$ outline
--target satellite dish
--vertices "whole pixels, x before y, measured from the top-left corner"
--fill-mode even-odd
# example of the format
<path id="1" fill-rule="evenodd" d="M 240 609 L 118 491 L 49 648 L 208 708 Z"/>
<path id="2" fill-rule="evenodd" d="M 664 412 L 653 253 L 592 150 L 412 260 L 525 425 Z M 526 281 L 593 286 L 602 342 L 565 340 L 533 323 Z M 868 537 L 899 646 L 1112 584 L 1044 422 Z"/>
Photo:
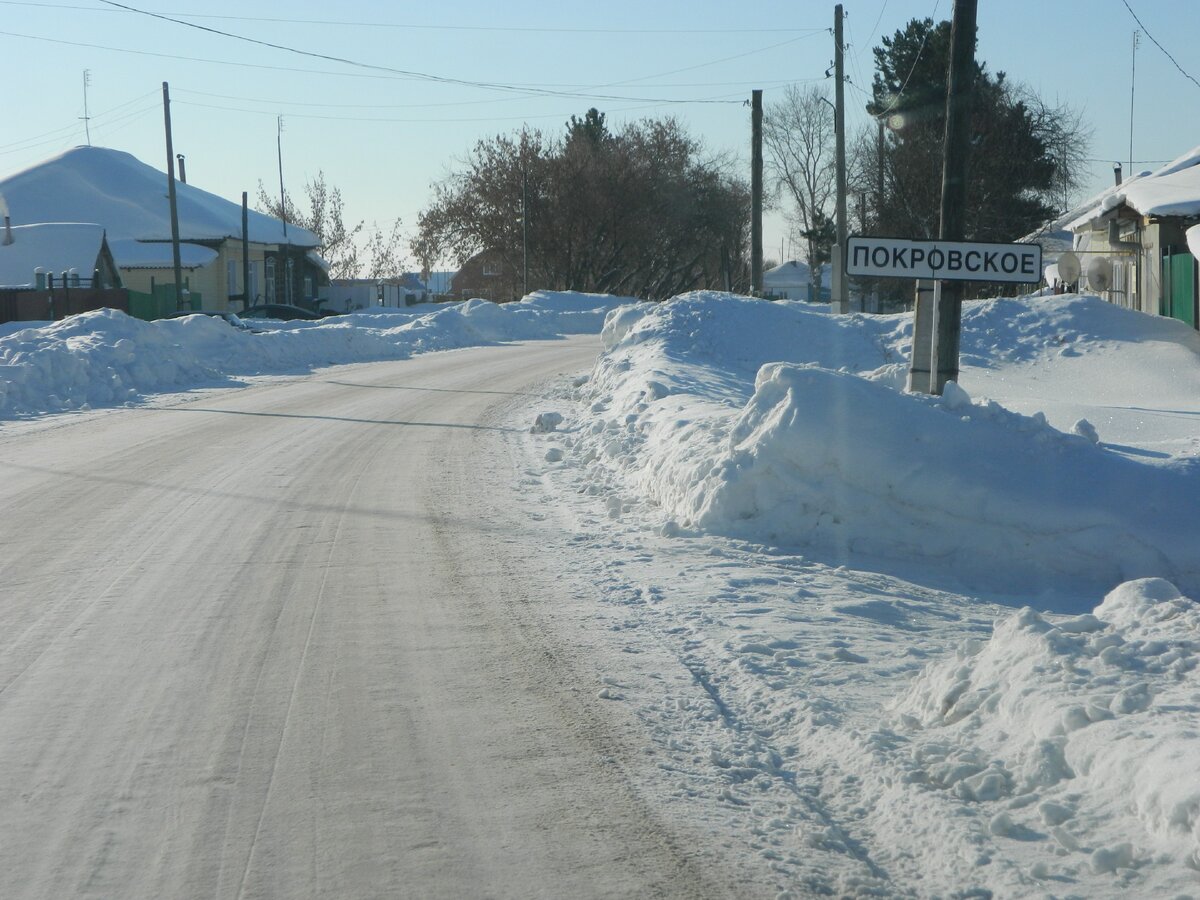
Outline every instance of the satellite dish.
<path id="1" fill-rule="evenodd" d="M 1087 271 L 1087 281 L 1090 288 L 1098 292 L 1105 292 L 1111 287 L 1113 278 L 1113 265 L 1111 259 L 1107 257 L 1097 257 L 1089 263 Z"/>
<path id="2" fill-rule="evenodd" d="M 1081 268 L 1079 259 L 1077 255 L 1070 251 L 1066 251 L 1060 255 L 1057 261 L 1058 273 L 1059 279 L 1064 283 L 1072 283 L 1077 281 L 1081 273 Z"/>

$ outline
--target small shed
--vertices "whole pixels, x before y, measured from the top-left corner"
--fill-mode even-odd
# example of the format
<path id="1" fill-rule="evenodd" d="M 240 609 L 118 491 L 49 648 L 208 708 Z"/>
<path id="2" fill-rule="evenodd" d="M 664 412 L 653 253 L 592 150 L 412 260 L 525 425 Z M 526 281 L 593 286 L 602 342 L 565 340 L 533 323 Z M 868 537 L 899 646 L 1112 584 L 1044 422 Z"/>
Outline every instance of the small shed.
<path id="1" fill-rule="evenodd" d="M 70 286 L 106 289 L 123 285 L 102 225 L 86 223 L 45 223 L 26 225 L 8 226 L 0 236 L 0 288 L 44 289 L 52 283 L 61 283 L 65 275 Z"/>

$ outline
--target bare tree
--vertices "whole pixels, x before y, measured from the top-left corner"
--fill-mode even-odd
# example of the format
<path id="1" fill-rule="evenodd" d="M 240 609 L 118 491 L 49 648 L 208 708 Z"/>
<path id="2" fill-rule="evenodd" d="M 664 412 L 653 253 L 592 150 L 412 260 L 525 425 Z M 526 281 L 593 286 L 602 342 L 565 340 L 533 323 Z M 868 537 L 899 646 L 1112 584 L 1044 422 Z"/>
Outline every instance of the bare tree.
<path id="1" fill-rule="evenodd" d="M 409 247 L 425 267 L 433 258 L 452 257 L 460 263 L 480 251 L 488 251 L 512 271 L 521 271 L 526 250 L 531 287 L 593 291 L 662 299 L 693 288 L 744 288 L 748 281 L 747 234 L 750 212 L 749 192 L 724 159 L 708 157 L 675 119 L 637 121 L 610 131 L 603 114 L 592 108 L 583 119 L 571 117 L 564 136 L 545 135 L 535 129 L 479 141 L 471 154 L 434 189 L 433 200 L 418 216 L 418 234 Z"/>
<path id="2" fill-rule="evenodd" d="M 304 183 L 304 192 L 308 210 L 301 210 L 290 194 L 284 192 L 283 202 L 269 194 L 260 179 L 256 206 L 259 210 L 313 232 L 320 239 L 320 250 L 330 267 L 330 278 L 339 279 L 362 277 L 371 278 L 395 277 L 403 273 L 401 220 L 396 218 L 386 232 L 376 224 L 366 233 L 364 220 L 349 227 L 344 223 L 344 202 L 339 188 L 328 184 L 322 170 L 314 178 Z"/>
<path id="3" fill-rule="evenodd" d="M 828 259 L 830 208 L 835 194 L 835 139 L 833 110 L 823 89 L 813 86 L 801 87 L 793 85 L 786 88 L 782 101 L 767 106 L 763 128 L 763 139 L 767 152 L 769 172 L 778 190 L 786 194 L 792 206 L 788 214 L 795 230 L 806 241 L 813 299 L 820 295 L 820 264 Z"/>
<path id="4" fill-rule="evenodd" d="M 1026 107 L 1032 120 L 1032 128 L 1045 145 L 1054 166 L 1050 184 L 1045 193 L 1050 206 L 1059 214 L 1066 212 L 1076 203 L 1088 172 L 1088 156 L 1095 129 L 1087 123 L 1082 112 L 1062 103 L 1051 105 L 1026 85 L 1013 86 L 1013 94 Z"/>
<path id="5" fill-rule="evenodd" d="M 393 222 L 389 230 L 385 231 L 375 224 L 366 239 L 364 249 L 368 259 L 362 272 L 364 277 L 374 279 L 399 277 L 404 273 L 405 262 L 401 249 L 403 237 L 401 228 L 402 222 L 398 217 Z"/>

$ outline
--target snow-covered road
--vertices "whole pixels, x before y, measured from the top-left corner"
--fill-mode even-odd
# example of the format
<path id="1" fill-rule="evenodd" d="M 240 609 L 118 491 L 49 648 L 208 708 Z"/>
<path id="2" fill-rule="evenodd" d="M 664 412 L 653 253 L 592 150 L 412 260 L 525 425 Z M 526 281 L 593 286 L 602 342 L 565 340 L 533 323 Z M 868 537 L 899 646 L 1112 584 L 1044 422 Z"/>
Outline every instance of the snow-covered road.
<path id="1" fill-rule="evenodd" d="M 599 348 L 595 336 L 435 354 L 169 399 L 157 405 L 45 419 L 0 435 L 0 584 L 0 896 L 7 898 L 97 897 L 732 896 L 737 889 L 713 851 L 680 838 L 639 797 L 625 773 L 633 726 L 622 706 L 602 700 L 547 629 L 544 602 L 556 593 L 555 571 L 532 564 L 538 548 L 502 510 L 513 474 L 496 449 L 510 425 L 495 411 L 542 378 L 589 369 Z"/>

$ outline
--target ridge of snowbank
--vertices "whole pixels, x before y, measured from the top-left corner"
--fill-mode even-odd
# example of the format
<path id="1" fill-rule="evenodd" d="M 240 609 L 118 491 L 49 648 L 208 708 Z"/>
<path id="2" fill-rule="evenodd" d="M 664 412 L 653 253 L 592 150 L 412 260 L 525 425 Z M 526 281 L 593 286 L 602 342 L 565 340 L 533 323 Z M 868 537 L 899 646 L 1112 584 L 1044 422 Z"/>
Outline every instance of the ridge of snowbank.
<path id="1" fill-rule="evenodd" d="M 231 385 L 236 378 L 255 375 L 304 373 L 328 365 L 406 358 L 411 354 L 501 342 L 551 338 L 569 334 L 597 333 L 609 309 L 637 301 L 629 298 L 561 292 L 536 292 L 518 303 L 498 304 L 481 300 L 409 310 L 381 311 L 308 321 L 254 323 L 261 333 L 238 329 L 217 318 L 199 315 L 145 322 L 108 308 L 49 323 L 10 323 L 0 328 L 0 418 L 131 403 L 146 395 L 220 384 Z"/>
<path id="2" fill-rule="evenodd" d="M 1199 533 L 1193 511 L 1200 506 L 1196 459 L 1149 464 L 1104 447 L 1085 420 L 1069 435 L 1050 426 L 1043 414 L 1021 415 L 990 401 L 975 402 L 956 384 L 940 400 L 903 393 L 904 363 L 911 327 L 908 316 L 829 316 L 820 305 L 771 303 L 700 291 L 658 306 L 613 312 L 602 335 L 606 347 L 584 395 L 596 417 L 582 428 L 582 447 L 661 508 L 666 528 L 687 527 L 776 545 L 808 547 L 842 564 L 850 560 L 916 561 L 980 587 L 1007 592 L 1059 588 L 1102 591 L 1131 578 L 1158 576 L 1172 579 L 1185 591 L 1200 592 Z M 996 300 L 974 305 L 964 314 L 964 350 L 1011 362 L 1087 353 L 1126 334 L 1135 340 L 1192 340 L 1179 329 L 1087 297 Z"/>
<path id="3" fill-rule="evenodd" d="M 1052 622 L 1028 607 L 998 622 L 989 641 L 967 640 L 951 658 L 932 663 L 891 707 L 913 743 L 908 778 L 971 800 L 1000 801 L 989 830 L 1003 836 L 1052 838 L 1066 853 L 1090 852 L 1090 865 L 1096 873 L 1136 867 L 1161 854 L 1194 869 L 1200 869 L 1200 784 L 1196 777 L 1194 724 L 1200 712 L 1200 606 L 1159 578 L 1122 583 L 1090 614 Z M 1109 824 L 1127 822 L 1129 808 L 1145 831 L 1135 836 Z M 1101 846 L 1082 847 L 1077 832 L 1088 832 Z"/>

